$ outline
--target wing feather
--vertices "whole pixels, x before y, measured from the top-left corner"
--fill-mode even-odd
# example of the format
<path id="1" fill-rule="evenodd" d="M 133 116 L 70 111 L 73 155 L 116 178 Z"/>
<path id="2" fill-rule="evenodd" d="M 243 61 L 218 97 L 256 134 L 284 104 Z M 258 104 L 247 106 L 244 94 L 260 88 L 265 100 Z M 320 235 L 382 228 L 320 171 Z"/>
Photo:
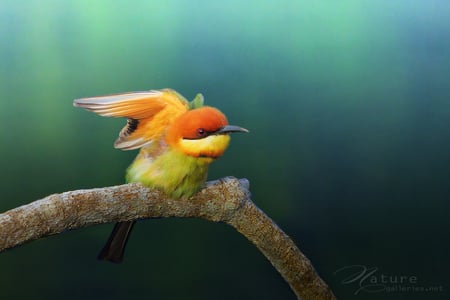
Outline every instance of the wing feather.
<path id="1" fill-rule="evenodd" d="M 118 138 L 114 144 L 116 148 L 127 150 L 136 149 L 147 145 L 153 141 L 161 139 L 174 119 L 185 112 L 189 109 L 189 105 L 186 99 L 175 91 L 170 89 L 156 90 L 142 92 L 135 92 L 95 97 L 83 98 L 74 100 L 74 106 L 83 108 L 96 113 L 102 116 L 113 117 L 124 117 L 128 118 L 127 124 L 121 131 Z"/>
<path id="2" fill-rule="evenodd" d="M 146 92 L 136 92 L 103 96 L 78 99 L 74 100 L 74 106 L 85 108 L 85 109 L 96 113 L 103 116 L 116 117 L 141 118 L 155 114 L 164 107 L 164 92 L 160 91 L 150 91 Z"/>

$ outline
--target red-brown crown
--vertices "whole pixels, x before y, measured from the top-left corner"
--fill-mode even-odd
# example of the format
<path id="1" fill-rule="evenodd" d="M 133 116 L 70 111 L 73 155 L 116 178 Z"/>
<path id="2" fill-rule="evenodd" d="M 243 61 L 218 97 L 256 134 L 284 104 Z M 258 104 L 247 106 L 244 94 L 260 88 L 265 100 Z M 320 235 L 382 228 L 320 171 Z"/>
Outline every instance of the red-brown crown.
<path id="1" fill-rule="evenodd" d="M 199 139 L 205 137 L 210 133 L 217 131 L 228 124 L 228 122 L 224 114 L 212 107 L 205 106 L 197 109 L 190 110 L 176 119 L 170 128 L 166 138 L 167 144 L 175 145 L 180 138 L 187 139 Z"/>

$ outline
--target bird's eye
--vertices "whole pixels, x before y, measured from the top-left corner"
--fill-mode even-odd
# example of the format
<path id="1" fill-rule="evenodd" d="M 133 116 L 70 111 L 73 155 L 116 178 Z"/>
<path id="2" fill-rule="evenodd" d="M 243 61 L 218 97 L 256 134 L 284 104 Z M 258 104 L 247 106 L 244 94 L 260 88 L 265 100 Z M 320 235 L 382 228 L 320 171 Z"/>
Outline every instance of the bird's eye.
<path id="1" fill-rule="evenodd" d="M 202 128 L 198 128 L 196 131 L 196 133 L 197 137 L 201 138 L 206 136 L 207 134 L 206 130 Z"/>

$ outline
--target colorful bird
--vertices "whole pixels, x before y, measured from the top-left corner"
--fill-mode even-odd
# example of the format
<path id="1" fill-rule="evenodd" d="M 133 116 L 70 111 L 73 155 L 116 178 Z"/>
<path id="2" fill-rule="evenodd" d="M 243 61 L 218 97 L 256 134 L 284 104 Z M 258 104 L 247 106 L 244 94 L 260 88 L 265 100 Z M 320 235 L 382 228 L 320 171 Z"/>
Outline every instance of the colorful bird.
<path id="1" fill-rule="evenodd" d="M 203 106 L 203 96 L 199 93 L 193 101 L 189 102 L 176 91 L 168 89 L 140 92 L 136 92 L 78 99 L 74 100 L 74 106 L 83 108 L 103 116 L 128 118 L 127 125 L 123 128 L 114 144 L 115 148 L 125 150 L 141 149 L 137 156 L 126 172 L 126 182 L 139 182 L 145 186 L 160 189 L 174 199 L 187 198 L 195 194 L 205 183 L 209 164 L 222 155 L 228 146 L 230 139 L 229 134 L 233 132 L 249 132 L 246 129 L 228 124 L 227 117 L 216 108 Z M 135 221 L 117 222 L 106 244 L 97 258 L 117 263 L 122 262 L 126 243 Z"/>

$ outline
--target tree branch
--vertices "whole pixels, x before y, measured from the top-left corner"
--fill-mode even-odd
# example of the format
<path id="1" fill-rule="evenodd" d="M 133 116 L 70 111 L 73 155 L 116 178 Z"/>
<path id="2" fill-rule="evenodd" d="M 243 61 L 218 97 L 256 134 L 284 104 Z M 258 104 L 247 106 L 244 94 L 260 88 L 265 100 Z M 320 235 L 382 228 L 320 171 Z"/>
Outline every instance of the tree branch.
<path id="1" fill-rule="evenodd" d="M 38 238 L 59 233 L 66 230 L 79 228 L 101 223 L 113 222 L 147 218 L 174 217 L 197 217 L 216 222 L 224 222 L 232 226 L 258 247 L 261 251 L 289 284 L 299 299 L 335 299 L 333 293 L 317 274 L 310 262 L 300 251 L 289 237 L 266 215 L 250 200 L 249 184 L 247 180 L 228 177 L 220 180 L 207 183 L 207 187 L 189 199 L 173 200 L 157 190 L 148 189 L 139 184 L 130 184 L 86 190 L 71 191 L 52 195 L 42 199 L 0 214 L 0 252 Z"/>

